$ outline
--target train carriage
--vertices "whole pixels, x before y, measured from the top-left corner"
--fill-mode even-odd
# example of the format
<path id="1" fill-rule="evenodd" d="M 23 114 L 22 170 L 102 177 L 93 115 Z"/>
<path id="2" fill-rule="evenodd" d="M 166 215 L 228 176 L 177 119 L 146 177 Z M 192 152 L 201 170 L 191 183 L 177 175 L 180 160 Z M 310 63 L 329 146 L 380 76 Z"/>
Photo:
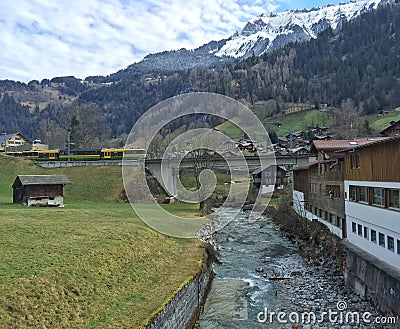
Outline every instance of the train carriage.
<path id="1" fill-rule="evenodd" d="M 68 154 L 68 150 L 60 150 L 59 153 L 59 160 L 64 161 L 68 161 L 68 156 L 70 161 L 93 161 L 100 160 L 101 156 L 101 150 L 99 149 L 91 149 L 87 150 L 70 150 L 69 153 L 69 157 Z"/>
<path id="2" fill-rule="evenodd" d="M 146 150 L 142 148 L 132 148 L 128 149 L 120 148 L 106 148 L 102 149 L 74 150 L 70 150 L 68 155 L 68 150 L 41 150 L 33 151 L 11 152 L 5 154 L 16 157 L 22 157 L 38 161 L 85 161 L 108 160 L 120 160 L 124 157 L 127 159 L 144 159 L 146 156 Z"/>

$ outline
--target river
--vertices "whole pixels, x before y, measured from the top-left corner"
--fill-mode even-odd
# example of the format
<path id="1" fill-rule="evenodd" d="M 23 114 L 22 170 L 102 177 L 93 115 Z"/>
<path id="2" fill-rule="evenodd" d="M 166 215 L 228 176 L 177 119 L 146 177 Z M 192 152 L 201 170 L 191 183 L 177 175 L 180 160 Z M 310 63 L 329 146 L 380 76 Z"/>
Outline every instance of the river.
<path id="1" fill-rule="evenodd" d="M 248 220 L 247 212 L 241 212 L 226 226 L 215 234 L 215 242 L 221 264 L 215 264 L 215 277 L 202 313 L 196 325 L 197 329 L 305 328 L 391 328 L 380 325 L 365 324 L 362 318 L 358 326 L 355 321 L 349 323 L 351 319 L 346 320 L 346 311 L 351 309 L 371 313 L 371 318 L 379 316 L 379 312 L 371 305 L 357 296 L 348 288 L 344 286 L 343 277 L 333 277 L 319 268 L 314 267 L 300 256 L 296 247 L 282 235 L 276 225 L 269 219 L 264 217 L 254 222 Z M 301 320 L 304 315 L 309 316 L 315 313 L 316 321 L 306 322 Z M 339 317 L 335 317 L 335 312 L 331 318 L 323 317 L 322 312 L 335 311 Z M 281 318 L 277 318 L 277 312 L 282 312 Z M 228 212 L 224 216 L 233 216 Z M 322 323 L 316 323 L 324 318 Z"/>

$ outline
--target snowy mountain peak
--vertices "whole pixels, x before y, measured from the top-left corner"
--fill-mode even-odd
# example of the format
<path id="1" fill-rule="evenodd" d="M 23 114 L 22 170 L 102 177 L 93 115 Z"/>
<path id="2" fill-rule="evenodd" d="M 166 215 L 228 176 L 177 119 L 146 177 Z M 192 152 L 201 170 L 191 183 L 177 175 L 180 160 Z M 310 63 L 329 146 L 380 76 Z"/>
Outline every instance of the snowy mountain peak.
<path id="1" fill-rule="evenodd" d="M 291 10 L 278 13 L 262 14 L 252 19 L 248 22 L 240 33 L 235 33 L 225 44 L 220 50 L 213 54 L 220 57 L 228 56 L 237 58 L 251 56 L 252 54 L 259 55 L 269 50 L 281 47 L 288 43 L 298 41 L 306 41 L 312 38 L 316 38 L 318 34 L 329 27 L 334 29 L 339 28 L 343 21 L 352 19 L 367 11 L 375 9 L 382 5 L 390 2 L 392 0 L 364 0 L 364 1 L 341 3 L 338 5 L 330 5 L 310 9 L 296 10 Z"/>

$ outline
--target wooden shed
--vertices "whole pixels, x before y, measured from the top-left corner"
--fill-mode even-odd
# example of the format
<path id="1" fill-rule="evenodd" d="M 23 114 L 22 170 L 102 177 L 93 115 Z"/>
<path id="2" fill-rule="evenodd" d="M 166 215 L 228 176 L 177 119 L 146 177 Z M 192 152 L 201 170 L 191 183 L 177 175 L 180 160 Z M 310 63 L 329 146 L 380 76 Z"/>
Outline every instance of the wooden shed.
<path id="1" fill-rule="evenodd" d="M 12 186 L 13 188 L 13 203 L 18 203 L 29 206 L 63 206 L 64 190 L 64 185 L 71 183 L 69 179 L 64 175 L 18 175 L 15 180 Z"/>

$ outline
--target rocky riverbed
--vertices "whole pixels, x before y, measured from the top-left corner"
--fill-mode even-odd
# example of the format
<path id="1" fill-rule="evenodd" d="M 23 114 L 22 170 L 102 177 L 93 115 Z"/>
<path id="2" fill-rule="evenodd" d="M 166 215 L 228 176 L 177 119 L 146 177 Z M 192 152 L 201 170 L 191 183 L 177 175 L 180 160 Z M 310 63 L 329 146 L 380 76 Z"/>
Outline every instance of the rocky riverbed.
<path id="1" fill-rule="evenodd" d="M 215 234 L 212 241 L 219 252 L 220 263 L 215 266 L 216 276 L 208 298 L 196 327 L 201 329 L 238 328 L 359 328 L 378 329 L 395 328 L 394 324 L 377 324 L 376 319 L 390 321 L 374 306 L 359 297 L 349 288 L 345 286 L 343 276 L 337 275 L 334 261 L 326 260 L 324 266 L 317 266 L 300 255 L 297 246 L 284 237 L 275 224 L 266 217 L 250 222 L 243 211 L 227 225 Z"/>

